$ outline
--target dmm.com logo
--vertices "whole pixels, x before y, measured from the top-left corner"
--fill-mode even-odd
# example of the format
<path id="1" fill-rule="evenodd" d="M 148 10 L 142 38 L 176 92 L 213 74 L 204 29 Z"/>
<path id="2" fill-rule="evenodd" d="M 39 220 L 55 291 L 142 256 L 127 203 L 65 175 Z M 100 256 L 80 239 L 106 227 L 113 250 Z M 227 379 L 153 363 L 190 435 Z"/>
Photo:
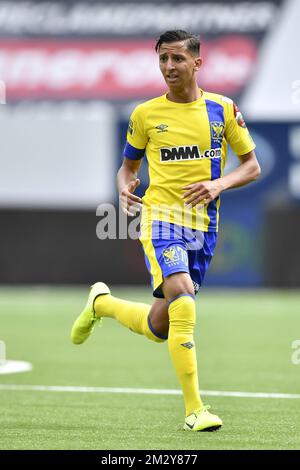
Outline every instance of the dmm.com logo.
<path id="1" fill-rule="evenodd" d="M 189 160 L 200 159 L 209 158 L 207 159 L 221 158 L 221 150 L 220 148 L 204 150 L 202 154 L 199 150 L 198 145 L 194 145 L 190 146 L 185 146 L 165 148 L 160 148 L 160 158 L 162 162 L 168 161 Z"/>

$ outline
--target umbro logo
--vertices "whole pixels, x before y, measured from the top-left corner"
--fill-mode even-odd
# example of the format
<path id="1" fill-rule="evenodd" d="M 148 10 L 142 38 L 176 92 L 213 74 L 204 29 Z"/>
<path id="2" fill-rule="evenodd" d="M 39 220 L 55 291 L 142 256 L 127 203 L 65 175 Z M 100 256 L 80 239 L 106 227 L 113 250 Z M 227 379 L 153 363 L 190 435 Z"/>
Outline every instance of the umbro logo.
<path id="1" fill-rule="evenodd" d="M 195 428 L 194 427 L 194 424 L 192 424 L 192 425 L 187 422 L 186 421 L 186 425 L 191 429 Z"/>
<path id="2" fill-rule="evenodd" d="M 192 349 L 194 346 L 195 345 L 191 342 L 189 342 L 181 344 L 182 346 L 188 348 L 188 349 Z"/>
<path id="3" fill-rule="evenodd" d="M 192 430 L 193 430 L 194 427 L 196 422 L 197 416 L 194 412 L 192 415 L 187 418 L 190 418 L 191 416 L 191 420 L 193 416 L 195 418 L 193 423 L 189 423 L 186 419 L 185 424 L 185 425 Z"/>
<path id="4" fill-rule="evenodd" d="M 167 132 L 168 125 L 164 124 L 160 124 L 160 125 L 154 127 L 156 128 L 158 133 L 165 132 Z"/>

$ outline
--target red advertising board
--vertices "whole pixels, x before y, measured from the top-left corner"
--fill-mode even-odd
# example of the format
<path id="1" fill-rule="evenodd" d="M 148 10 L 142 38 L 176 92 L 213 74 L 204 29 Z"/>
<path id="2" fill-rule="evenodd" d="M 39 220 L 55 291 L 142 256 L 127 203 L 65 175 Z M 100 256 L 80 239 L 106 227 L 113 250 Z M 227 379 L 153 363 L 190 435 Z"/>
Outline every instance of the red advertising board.
<path id="1" fill-rule="evenodd" d="M 164 92 L 165 86 L 159 70 L 157 55 L 154 50 L 154 42 L 149 40 L 61 40 L 25 40 L 0 40 L 0 79 L 6 83 L 7 99 L 40 98 L 91 98 L 125 100 L 134 98 L 154 96 Z M 253 38 L 240 35 L 231 35 L 204 42 L 202 46 L 202 53 L 204 57 L 204 65 L 199 74 L 199 84 L 207 90 L 234 95 L 242 91 L 253 72 L 256 60 L 257 44 Z"/>

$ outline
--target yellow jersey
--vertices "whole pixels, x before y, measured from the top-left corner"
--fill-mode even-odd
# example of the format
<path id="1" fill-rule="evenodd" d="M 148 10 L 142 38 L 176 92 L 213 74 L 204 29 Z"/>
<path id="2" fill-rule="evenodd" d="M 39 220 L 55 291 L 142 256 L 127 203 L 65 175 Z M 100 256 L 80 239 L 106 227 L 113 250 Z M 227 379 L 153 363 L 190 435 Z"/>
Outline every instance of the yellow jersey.
<path id="1" fill-rule="evenodd" d="M 154 220 L 161 220 L 204 231 L 218 231 L 220 196 L 206 206 L 188 209 L 184 205 L 183 195 L 185 191 L 183 187 L 190 184 L 203 181 L 216 179 L 222 176 L 227 156 L 228 143 L 236 155 L 243 155 L 253 150 L 255 146 L 239 110 L 230 98 L 201 90 L 202 94 L 197 101 L 186 103 L 179 103 L 171 101 L 167 98 L 167 94 L 147 101 L 137 106 L 134 110 L 130 118 L 127 134 L 127 141 L 124 151 L 124 156 L 130 159 L 141 159 L 146 154 L 149 172 L 149 185 L 143 198 L 142 224 Z"/>

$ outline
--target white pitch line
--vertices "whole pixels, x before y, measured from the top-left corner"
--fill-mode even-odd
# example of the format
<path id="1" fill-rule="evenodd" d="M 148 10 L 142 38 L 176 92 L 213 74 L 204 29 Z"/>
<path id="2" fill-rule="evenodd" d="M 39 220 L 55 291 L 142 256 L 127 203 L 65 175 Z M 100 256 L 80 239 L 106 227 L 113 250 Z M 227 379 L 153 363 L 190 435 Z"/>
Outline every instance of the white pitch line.
<path id="1" fill-rule="evenodd" d="M 27 385 L 18 385 L 0 384 L 0 390 L 7 391 L 9 390 L 14 391 L 31 391 L 54 392 L 64 392 L 87 393 L 109 393 L 138 394 L 161 395 L 181 395 L 182 391 L 175 389 L 154 389 L 132 388 L 101 387 L 66 386 Z M 264 398 L 287 399 L 300 399 L 300 394 L 277 393 L 253 392 L 223 391 L 207 390 L 202 390 L 201 394 L 205 396 L 218 396 L 242 398 Z"/>

